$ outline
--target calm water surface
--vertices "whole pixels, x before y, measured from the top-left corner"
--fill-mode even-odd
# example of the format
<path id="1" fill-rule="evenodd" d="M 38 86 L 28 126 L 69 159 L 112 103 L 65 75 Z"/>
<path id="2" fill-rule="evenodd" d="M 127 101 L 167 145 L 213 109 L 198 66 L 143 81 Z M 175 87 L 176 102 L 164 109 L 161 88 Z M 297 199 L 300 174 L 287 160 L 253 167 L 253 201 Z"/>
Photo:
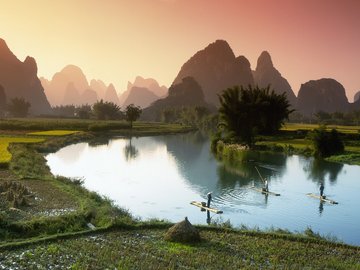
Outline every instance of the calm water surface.
<path id="1" fill-rule="evenodd" d="M 132 138 L 115 138 L 102 145 L 92 146 L 85 142 L 68 146 L 53 154 L 48 154 L 46 158 L 53 174 L 71 177 L 84 177 L 84 186 L 90 190 L 95 191 L 112 199 L 116 204 L 129 210 L 134 215 L 143 219 L 156 218 L 165 219 L 176 222 L 187 216 L 192 223 L 206 224 L 206 214 L 188 203 L 192 201 L 206 201 L 206 194 L 211 191 L 213 195 L 212 206 L 224 211 L 224 215 L 211 215 L 213 221 L 222 222 L 229 220 L 235 226 L 243 225 L 262 228 L 279 228 L 302 232 L 308 227 L 322 235 L 333 236 L 347 243 L 360 245 L 360 166 L 352 166 L 333 163 L 321 162 L 308 158 L 297 156 L 286 156 L 279 154 L 261 154 L 249 162 L 229 166 L 217 161 L 210 152 L 209 140 L 199 134 L 178 135 Z M 264 195 L 251 189 L 252 185 L 261 186 L 262 182 L 254 167 L 257 166 L 263 177 L 269 178 L 269 189 L 282 195 L 278 197 Z M 339 205 L 322 204 L 316 199 L 305 196 L 309 192 L 318 193 L 319 184 L 323 179 L 325 187 L 325 194 L 330 198 L 339 202 Z"/>

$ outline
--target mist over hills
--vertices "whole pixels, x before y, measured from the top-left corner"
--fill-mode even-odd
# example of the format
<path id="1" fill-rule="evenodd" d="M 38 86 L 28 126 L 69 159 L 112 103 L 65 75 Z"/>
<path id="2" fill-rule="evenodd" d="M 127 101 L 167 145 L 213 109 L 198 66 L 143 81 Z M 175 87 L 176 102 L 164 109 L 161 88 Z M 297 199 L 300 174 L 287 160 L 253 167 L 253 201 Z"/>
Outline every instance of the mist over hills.
<path id="1" fill-rule="evenodd" d="M 151 91 L 148 88 L 142 87 L 133 86 L 130 90 L 128 95 L 126 99 L 122 105 L 122 107 L 125 107 L 131 104 L 134 104 L 141 107 L 141 108 L 145 108 L 149 106 L 149 105 L 160 98 Z"/>
<path id="2" fill-rule="evenodd" d="M 34 58 L 27 56 L 24 62 L 21 62 L 11 51 L 4 40 L 0 38 L 0 84 L 3 88 L 7 101 L 13 98 L 18 97 L 18 98 L 22 97 L 31 104 L 30 113 L 35 114 L 46 114 L 50 113 L 51 109 L 50 105 L 47 99 L 40 81 L 37 75 L 37 65 Z"/>
<path id="3" fill-rule="evenodd" d="M 87 79 L 81 68 L 74 65 L 68 65 L 59 72 L 55 73 L 51 81 L 41 77 L 41 82 L 45 90 L 45 92 L 52 106 L 67 105 L 79 105 L 88 104 L 90 105 L 101 99 L 119 104 L 118 96 L 116 90 L 111 83 L 108 87 L 103 81 L 92 79 L 89 84 Z"/>
<path id="4" fill-rule="evenodd" d="M 156 80 L 152 78 L 144 78 L 140 76 L 137 76 L 133 83 L 129 81 L 127 85 L 127 90 L 122 93 L 119 98 L 121 106 L 126 106 L 132 103 L 143 108 L 149 106 L 154 100 L 158 99 L 167 95 L 168 88 L 165 86 L 160 86 Z M 134 93 L 133 91 L 134 88 Z"/>

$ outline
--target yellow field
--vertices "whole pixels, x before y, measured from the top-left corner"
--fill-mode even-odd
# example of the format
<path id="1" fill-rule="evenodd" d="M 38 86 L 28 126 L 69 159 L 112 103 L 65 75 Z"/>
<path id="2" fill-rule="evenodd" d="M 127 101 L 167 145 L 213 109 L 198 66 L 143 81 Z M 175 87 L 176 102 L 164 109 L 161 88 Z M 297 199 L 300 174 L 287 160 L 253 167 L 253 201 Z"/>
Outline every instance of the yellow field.
<path id="1" fill-rule="evenodd" d="M 27 135 L 44 136 L 64 136 L 74 134 L 79 132 L 80 131 L 72 130 L 48 130 L 50 131 L 46 131 L 36 132 L 28 133 Z"/>
<path id="2" fill-rule="evenodd" d="M 8 151 L 8 147 L 10 143 L 37 143 L 42 142 L 45 140 L 43 139 L 38 138 L 18 137 L 0 137 L 0 165 L 3 165 L 9 163 L 12 157 L 11 153 Z"/>

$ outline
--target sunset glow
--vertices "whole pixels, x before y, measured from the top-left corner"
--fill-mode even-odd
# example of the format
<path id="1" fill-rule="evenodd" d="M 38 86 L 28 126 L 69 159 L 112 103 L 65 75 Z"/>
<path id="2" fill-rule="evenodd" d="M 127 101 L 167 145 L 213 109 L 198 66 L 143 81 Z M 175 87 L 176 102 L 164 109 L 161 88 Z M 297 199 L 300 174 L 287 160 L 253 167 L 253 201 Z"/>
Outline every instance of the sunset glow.
<path id="1" fill-rule="evenodd" d="M 39 76 L 50 78 L 68 64 L 80 66 L 89 79 L 101 79 L 108 83 L 114 83 L 118 91 L 125 90 L 127 82 L 132 80 L 138 75 L 156 78 L 160 84 L 170 85 L 185 62 L 195 53 L 217 39 L 227 40 L 236 55 L 245 55 L 249 60 L 255 70 L 257 58 L 264 49 L 271 54 L 275 66 L 289 82 L 296 94 L 301 84 L 313 79 L 332 77 L 344 85 L 348 98 L 352 102 L 354 93 L 360 89 L 359 63 L 360 59 L 360 15 L 360 1 L 312 0 L 221 0 L 108 0 L 104 1 L 92 0 L 34 0 L 30 1 L 18 0 L 0 0 L 0 35 L 19 59 L 24 60 L 27 55 L 31 55 L 37 60 Z"/>

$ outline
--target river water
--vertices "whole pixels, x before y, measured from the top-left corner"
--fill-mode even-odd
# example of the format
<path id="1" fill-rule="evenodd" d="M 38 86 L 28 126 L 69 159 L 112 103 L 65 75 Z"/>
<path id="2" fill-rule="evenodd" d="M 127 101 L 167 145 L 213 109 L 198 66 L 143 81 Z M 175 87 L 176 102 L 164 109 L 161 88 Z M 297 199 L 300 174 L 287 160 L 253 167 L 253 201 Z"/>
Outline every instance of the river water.
<path id="1" fill-rule="evenodd" d="M 211 222 L 229 222 L 234 226 L 244 226 L 261 229 L 278 228 L 289 230 L 293 232 L 301 232 L 309 227 L 324 236 L 335 237 L 339 240 L 351 244 L 360 245 L 360 200 L 358 192 L 360 191 L 360 167 L 319 161 L 295 155 L 289 156 L 273 153 L 256 154 L 249 162 L 229 165 L 218 161 L 211 153 L 209 139 L 198 133 L 187 134 L 133 138 L 114 138 L 100 145 L 90 145 L 86 143 L 79 143 L 65 147 L 57 152 L 46 156 L 47 162 L 53 174 L 62 176 L 83 178 L 85 187 L 111 199 L 118 205 L 129 210 L 133 215 L 142 219 L 157 218 L 177 222 L 187 216 L 193 224 L 207 224 L 207 214 L 194 206 L 190 205 L 190 201 L 206 201 L 206 193 L 212 192 L 212 207 L 223 210 L 223 215 L 211 214 Z M 265 195 L 253 189 L 252 186 L 262 187 L 262 181 L 255 168 L 259 169 L 261 176 L 269 179 L 269 190 L 280 193 L 281 196 Z M 318 199 L 307 197 L 307 193 L 318 193 L 322 180 L 325 187 L 324 195 L 340 204 L 320 203 Z"/>

